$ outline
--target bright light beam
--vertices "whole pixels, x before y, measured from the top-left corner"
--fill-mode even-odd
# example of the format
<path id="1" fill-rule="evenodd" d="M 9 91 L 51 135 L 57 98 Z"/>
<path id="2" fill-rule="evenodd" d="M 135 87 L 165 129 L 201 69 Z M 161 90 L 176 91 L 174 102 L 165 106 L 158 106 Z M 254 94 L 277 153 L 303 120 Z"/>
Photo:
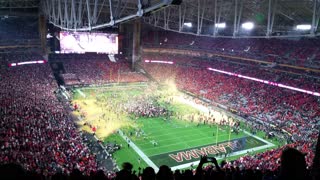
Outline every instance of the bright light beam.
<path id="1" fill-rule="evenodd" d="M 29 61 L 25 62 L 11 63 L 10 62 L 9 67 L 17 66 L 31 64 L 42 64 L 46 63 L 46 60 L 39 60 L 37 61 Z"/>
<path id="2" fill-rule="evenodd" d="M 216 29 L 217 28 L 221 28 L 220 29 L 226 28 L 226 23 L 219 23 L 215 24 Z"/>
<path id="3" fill-rule="evenodd" d="M 252 30 L 254 27 L 254 23 L 250 22 L 247 22 L 243 23 L 241 27 L 246 30 Z"/>
<path id="4" fill-rule="evenodd" d="M 310 94 L 316 96 L 320 96 L 320 93 L 311 91 L 298 88 L 286 85 L 279 83 L 269 81 L 256 78 L 242 75 L 230 72 L 225 71 L 212 68 L 206 68 L 209 70 L 220 73 L 241 78 L 248 79 L 254 81 L 260 82 L 266 84 L 283 88 L 289 89 L 291 90 L 300 92 Z"/>
<path id="5" fill-rule="evenodd" d="M 184 26 L 191 28 L 192 27 L 192 23 L 191 22 L 187 22 L 183 24 L 185 25 Z"/>
<path id="6" fill-rule="evenodd" d="M 174 64 L 174 62 L 170 61 L 166 61 L 152 60 L 145 60 L 146 63 L 156 63 L 169 64 Z"/>
<path id="7" fill-rule="evenodd" d="M 304 31 L 305 30 L 310 30 L 311 29 L 311 25 L 309 24 L 300 24 L 302 25 L 297 25 L 296 28 L 298 30 Z"/>

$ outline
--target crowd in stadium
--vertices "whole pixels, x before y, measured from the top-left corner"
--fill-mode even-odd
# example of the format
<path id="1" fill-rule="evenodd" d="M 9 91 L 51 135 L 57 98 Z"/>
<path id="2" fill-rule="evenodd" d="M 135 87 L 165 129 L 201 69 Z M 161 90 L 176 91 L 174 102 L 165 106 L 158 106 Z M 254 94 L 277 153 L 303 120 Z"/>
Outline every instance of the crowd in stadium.
<path id="1" fill-rule="evenodd" d="M 174 79 L 179 89 L 187 91 L 225 106 L 242 116 L 255 119 L 274 126 L 272 130 L 289 134 L 290 145 L 253 155 L 248 154 L 232 162 L 224 162 L 221 166 L 212 160 L 213 165 L 202 166 L 208 161 L 202 158 L 197 170 L 173 171 L 166 165 L 161 166 L 159 172 L 155 172 L 153 168 L 149 167 L 133 174 L 131 163 L 125 163 L 122 170 L 116 173 L 108 171 L 98 165 L 96 156 L 90 149 L 86 141 L 76 127 L 65 102 L 60 102 L 55 95 L 55 91 L 58 87 L 49 64 L 39 64 L 9 67 L 9 63 L 13 63 L 43 59 L 39 54 L 29 52 L 23 47 L 19 47 L 20 53 L 7 53 L 8 49 L 1 50 L 0 59 L 0 170 L 0 176 L 7 175 L 17 179 L 29 178 L 36 179 L 43 179 L 46 175 L 54 179 L 147 179 L 167 180 L 174 179 L 278 179 L 298 179 L 299 175 L 303 174 L 299 179 L 310 179 L 310 170 L 315 153 L 312 148 L 315 144 L 319 127 L 320 107 L 319 98 L 309 95 L 239 78 L 232 77 L 207 70 L 208 66 L 223 70 L 294 86 L 308 90 L 320 92 L 320 80 L 311 76 L 289 75 L 276 69 L 265 69 L 248 62 L 245 66 L 233 63 L 225 63 L 231 59 L 221 57 L 214 61 L 200 61 L 192 58 L 167 55 L 146 55 L 147 59 L 175 61 L 175 65 L 142 63 L 146 71 L 155 79 L 159 81 Z M 256 59 L 278 64 L 282 63 L 314 68 L 320 66 L 320 44 L 318 39 L 300 40 L 298 44 L 288 40 L 266 39 L 262 40 L 212 39 L 171 33 L 153 32 L 145 35 L 143 40 L 145 47 L 163 47 L 211 51 L 229 55 Z M 140 73 L 131 72 L 130 65 L 123 57 L 119 57 L 117 63 L 111 62 L 106 55 L 79 55 L 72 54 L 68 55 L 54 55 L 50 58 L 53 63 L 62 62 L 64 67 L 61 71 L 61 75 L 65 74 L 65 83 L 72 85 L 96 85 L 119 82 L 145 82 L 149 79 Z M 25 45 L 38 43 L 27 39 L 34 39 L 38 38 L 36 19 L 31 23 L 24 20 L 12 23 L 8 20 L 2 19 L 0 23 L 0 43 L 4 46 L 12 45 L 16 43 L 15 39 Z M 302 154 L 291 149 L 289 156 L 297 156 L 297 161 L 290 164 L 296 164 L 301 171 L 292 171 L 291 177 L 287 177 L 289 171 L 283 171 L 288 164 L 282 152 L 287 152 L 286 147 L 294 147 L 305 154 Z M 151 37 L 159 36 L 158 42 Z M 134 108 L 139 113 L 146 113 Z M 144 105 L 153 109 L 150 104 Z"/>
<path id="2" fill-rule="evenodd" d="M 320 53 L 320 49 L 319 38 L 293 39 L 294 40 L 286 39 L 244 39 L 209 38 L 198 36 L 190 36 L 190 35 L 167 31 L 150 31 L 146 30 L 143 35 L 143 42 L 145 47 L 153 47 L 186 49 L 191 50 L 207 51 L 226 55 L 243 57 L 245 58 L 249 58 L 271 62 L 294 65 L 305 67 L 310 67 L 312 68 L 319 67 Z"/>
<path id="3" fill-rule="evenodd" d="M 57 172 L 69 173 L 75 168 L 88 172 L 97 168 L 96 160 L 93 154 L 88 150 L 74 124 L 73 120 L 62 103 L 57 100 L 54 93 L 57 87 L 56 81 L 54 79 L 48 64 L 40 64 L 10 67 L 8 69 L 8 63 L 19 62 L 22 60 L 27 61 L 40 58 L 42 56 L 25 53 L 27 54 L 7 54 L 4 56 L 0 55 L 1 62 L 0 81 L 0 90 L 1 144 L 0 159 L 1 163 L 19 163 L 26 170 L 32 170 L 38 173 L 42 173 L 45 175 L 51 175 Z"/>
<path id="4" fill-rule="evenodd" d="M 130 105 L 129 103 L 125 104 L 125 109 L 128 113 L 133 114 L 137 117 L 141 117 L 139 116 L 146 117 L 155 117 L 164 116 L 168 113 L 166 109 L 154 103 L 154 101 L 145 99 L 136 99 L 135 101 L 131 101 Z"/>
<path id="5" fill-rule="evenodd" d="M 109 60 L 107 55 L 103 54 L 98 55 L 94 54 L 89 55 L 79 54 L 75 54 L 61 55 L 57 54 L 55 55 L 51 55 L 50 60 L 57 62 L 63 62 L 64 70 L 61 74 L 74 75 L 70 78 L 65 78 L 65 83 L 68 85 L 76 85 L 74 84 L 83 85 L 89 85 L 93 84 L 98 85 L 109 83 L 128 82 L 144 82 L 149 80 L 145 76 L 140 73 L 130 71 L 130 64 L 121 56 L 117 57 L 117 62 L 112 62 Z"/>
<path id="6" fill-rule="evenodd" d="M 57 100 L 53 92 L 57 86 L 50 69 L 49 64 L 39 64 L 28 66 L 20 66 L 7 68 L 8 63 L 17 62 L 24 60 L 40 59 L 42 56 L 31 54 L 12 54 L 1 55 L 3 71 L 1 71 L 1 98 L 1 112 L 2 116 L 1 125 L 1 161 L 8 163 L 19 163 L 23 169 L 33 171 L 39 174 L 50 175 L 59 172 L 67 174 L 71 173 L 70 176 L 80 176 L 80 173 L 72 169 L 78 169 L 88 175 L 91 171 L 95 171 L 98 169 L 94 155 L 90 152 L 88 148 L 82 141 L 80 133 L 76 129 L 72 119 L 62 103 Z M 144 64 L 145 68 L 157 79 L 165 79 L 171 75 L 175 75 L 178 87 L 188 90 L 196 94 L 201 94 L 199 90 L 205 90 L 203 87 L 210 87 L 210 81 L 215 82 L 217 81 L 227 83 L 231 82 L 228 89 L 233 87 L 231 83 L 247 83 L 239 81 L 234 82 L 228 78 L 215 74 L 215 81 L 211 77 L 213 72 L 208 72 L 189 66 L 186 74 L 186 67 L 180 65 L 172 66 L 152 64 Z M 284 147 L 283 148 L 271 150 L 255 155 L 247 155 L 231 163 L 224 164 L 224 168 L 236 166 L 246 169 L 258 168 L 262 170 L 270 170 L 274 173 L 279 165 L 279 158 Z M 310 148 L 312 144 L 307 139 L 316 139 L 316 132 L 309 134 L 312 131 L 315 124 L 304 121 L 298 121 L 294 118 L 290 119 L 297 124 L 285 130 L 298 135 L 307 137 L 288 146 L 297 148 L 306 154 L 306 162 L 309 168 L 314 156 Z M 183 172 L 180 177 L 191 176 L 192 171 Z M 159 175 L 160 176 L 180 176 L 177 172 L 174 174 L 170 171 L 173 174 Z M 101 176 L 106 178 L 105 174 L 98 173 L 91 176 Z M 245 84 L 239 87 L 251 86 L 259 84 L 255 83 L 253 84 Z M 212 99 L 222 103 L 223 98 Z M 272 123 L 277 124 L 273 119 L 265 119 Z M 233 91 L 246 92 L 248 89 L 241 91 L 233 88 Z M 221 87 L 219 87 L 226 92 L 233 92 Z M 280 108 L 283 103 L 277 103 L 281 105 L 272 104 Z M 286 91 L 278 90 L 283 93 L 291 93 Z M 211 172 L 209 167 L 204 168 Z M 292 111 L 299 112 L 297 108 Z M 112 178 L 115 174 L 109 174 Z M 220 63 L 215 63 L 217 67 Z M 289 116 L 285 118 L 294 117 L 295 116 Z M 300 93 L 293 93 L 296 95 Z"/>
<path id="7" fill-rule="evenodd" d="M 141 169 L 137 172 L 133 169 L 133 165 L 128 162 L 122 163 L 122 169 L 115 174 L 104 174 L 103 171 L 91 172 L 90 175 L 85 175 L 77 169 L 75 169 L 68 175 L 60 172 L 53 175 L 50 179 L 91 179 L 112 180 L 110 179 L 119 180 L 198 180 L 208 179 L 227 180 L 238 180 L 242 179 L 253 180 L 259 179 L 282 180 L 296 179 L 294 180 L 316 179 L 315 173 L 311 170 L 306 168 L 306 165 L 303 153 L 293 148 L 288 147 L 284 149 L 283 148 L 280 159 L 275 162 L 281 168 L 271 171 L 258 168 L 260 167 L 253 166 L 249 168 L 241 166 L 228 166 L 225 161 L 221 162 L 219 166 L 216 158 L 204 156 L 200 158 L 200 162 L 195 169 L 178 170 L 172 171 L 168 166 L 164 165 L 160 166 L 158 172 L 155 172 L 154 168 L 148 167 Z M 23 179 L 27 178 L 38 179 L 43 179 L 46 177 L 39 173 L 27 171 L 20 166 L 15 164 L 6 164 L 0 166 L 0 174 L 5 175 L 9 178 L 16 179 Z M 262 159 L 249 159 L 245 157 L 241 159 L 249 164 L 252 161 L 260 161 L 262 165 L 267 161 L 275 161 L 275 159 L 269 158 L 267 156 Z"/>

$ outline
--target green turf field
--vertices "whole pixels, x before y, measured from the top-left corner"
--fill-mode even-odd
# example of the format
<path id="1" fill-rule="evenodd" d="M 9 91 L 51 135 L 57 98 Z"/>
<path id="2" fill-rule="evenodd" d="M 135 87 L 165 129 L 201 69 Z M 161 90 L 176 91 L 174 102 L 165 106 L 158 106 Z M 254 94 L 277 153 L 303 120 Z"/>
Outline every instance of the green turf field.
<path id="1" fill-rule="evenodd" d="M 212 156 L 225 154 L 227 152 L 235 152 L 265 145 L 267 144 L 257 139 L 242 132 L 238 134 L 230 133 L 230 127 L 222 127 L 203 125 L 197 126 L 197 124 L 175 120 L 167 122 L 159 118 L 141 118 L 136 121 L 146 134 L 144 137 L 134 137 L 136 136 L 128 137 L 158 166 L 165 164 L 172 167 L 198 160 L 201 155 L 212 155 Z M 232 149 L 225 143 L 236 143 L 239 147 Z M 159 144 L 154 146 L 151 141 L 155 141 Z"/>
<path id="2" fill-rule="evenodd" d="M 175 117 L 169 120 L 163 117 L 151 118 L 145 118 L 141 117 L 137 119 L 133 118 L 130 120 L 135 126 L 122 127 L 120 130 L 125 134 L 114 133 L 109 136 L 104 138 L 104 142 L 116 142 L 124 147 L 112 155 L 118 164 L 128 161 L 132 163 L 135 168 L 149 166 L 158 167 L 164 164 L 176 168 L 186 168 L 190 166 L 189 164 L 199 160 L 201 155 L 215 156 L 219 159 L 224 159 L 227 152 L 227 159 L 233 159 L 247 153 L 247 151 L 261 152 L 269 148 L 275 147 L 278 143 L 266 141 L 260 138 L 264 135 L 259 133 L 259 138 L 241 130 L 239 134 L 232 133 L 229 126 L 224 126 L 210 125 L 182 120 Z M 142 96 L 145 92 L 145 88 L 125 87 L 111 87 L 102 89 L 80 89 L 81 92 L 86 95 L 86 99 L 94 98 L 100 96 L 110 97 L 117 93 L 116 99 L 118 103 L 124 102 L 135 96 Z M 189 113 L 197 113 L 199 110 L 187 104 L 177 102 L 167 105 L 159 98 L 159 104 L 171 110 L 180 114 Z M 85 98 L 78 91 L 75 90 L 74 99 L 78 99 Z M 144 133 L 136 135 L 137 129 Z M 130 146 L 128 146 L 127 136 L 130 140 Z M 137 159 L 143 159 L 139 162 Z"/>

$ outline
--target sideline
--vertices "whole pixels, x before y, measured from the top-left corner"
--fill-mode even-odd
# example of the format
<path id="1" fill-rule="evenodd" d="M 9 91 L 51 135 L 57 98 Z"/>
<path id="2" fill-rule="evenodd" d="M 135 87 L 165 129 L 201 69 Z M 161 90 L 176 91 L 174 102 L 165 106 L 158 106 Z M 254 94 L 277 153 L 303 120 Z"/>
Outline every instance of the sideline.
<path id="1" fill-rule="evenodd" d="M 86 98 L 86 96 L 81 90 L 77 89 L 76 90 L 79 94 L 85 98 Z"/>
<path id="2" fill-rule="evenodd" d="M 129 145 L 130 143 L 130 146 L 147 164 L 155 170 L 155 172 L 158 172 L 159 170 L 159 168 L 150 160 L 148 156 L 143 153 L 142 150 L 140 150 L 130 139 Z M 123 134 L 123 132 L 119 129 L 118 131 L 121 137 L 128 143 L 127 139 L 129 139 L 128 137 Z"/>

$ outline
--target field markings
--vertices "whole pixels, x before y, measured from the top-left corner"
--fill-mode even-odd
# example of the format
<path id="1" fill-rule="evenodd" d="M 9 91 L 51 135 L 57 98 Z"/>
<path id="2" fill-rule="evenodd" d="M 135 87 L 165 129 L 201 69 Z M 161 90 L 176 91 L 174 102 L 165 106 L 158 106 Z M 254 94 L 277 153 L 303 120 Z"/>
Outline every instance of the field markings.
<path id="1" fill-rule="evenodd" d="M 178 144 L 183 144 L 187 147 L 190 147 L 190 145 L 179 136 L 175 137 L 177 138 L 170 138 L 173 139 L 179 139 L 180 141 L 179 140 L 180 143 Z M 159 129 L 165 129 L 167 128 L 163 125 L 165 124 L 160 124 L 158 125 L 162 128 Z M 148 150 L 155 149 L 153 148 L 145 148 Z M 152 154 L 151 156 L 153 156 Z M 161 147 L 162 149 L 162 146 Z"/>
<path id="2" fill-rule="evenodd" d="M 157 132 L 166 131 L 164 132 L 167 132 L 162 135 L 157 136 L 150 135 L 148 136 L 152 139 L 158 139 L 158 140 L 157 142 L 174 141 L 174 143 L 167 144 L 162 146 L 162 143 L 160 143 L 160 146 L 157 146 L 157 149 L 163 149 L 166 147 L 176 147 L 172 150 L 168 150 L 164 152 L 162 151 L 155 154 L 151 153 L 155 151 L 154 147 L 147 147 L 145 146 L 150 146 L 150 142 L 141 142 L 141 140 L 135 140 L 136 144 L 141 148 L 142 148 L 144 152 L 150 156 L 154 156 L 162 154 L 164 154 L 178 150 L 182 150 L 202 145 L 204 144 L 201 144 L 189 145 L 190 143 L 199 141 L 200 140 L 204 140 L 207 142 L 201 142 L 206 144 L 207 145 L 211 144 L 215 142 L 212 136 L 208 136 L 208 132 L 210 133 L 216 129 L 215 127 L 213 128 L 203 129 L 203 127 L 198 128 L 195 126 L 188 130 L 184 130 L 180 131 L 181 128 L 177 128 L 173 128 L 175 133 L 170 133 L 170 131 L 168 132 L 166 128 L 162 128 L 167 124 L 160 123 L 162 124 L 156 124 L 156 128 L 153 124 L 153 128 L 162 130 L 156 130 L 154 131 L 156 132 L 152 134 L 158 134 Z M 218 135 L 218 136 L 220 140 L 219 142 L 226 140 L 227 140 L 227 138 L 223 138 L 221 141 L 221 137 L 225 137 L 229 136 L 229 133 L 222 133 Z M 184 134 L 183 139 L 187 137 L 192 140 L 177 141 L 182 140 L 179 135 L 178 137 L 177 134 L 177 130 L 179 133 Z M 167 136 L 172 134 L 177 136 L 171 136 L 170 138 L 160 139 L 159 141 L 159 136 Z M 185 137 L 186 132 L 197 132 L 192 135 L 186 136 Z M 175 146 L 178 145 L 182 146 L 184 143 L 184 147 L 177 147 Z M 150 123 L 148 121 L 148 127 Z M 149 129 L 145 127 L 144 127 L 144 129 Z M 202 131 L 206 129 L 206 132 Z M 196 138 L 191 138 L 193 137 L 198 137 Z M 220 130 L 221 132 L 221 128 L 219 128 Z M 240 136 L 243 137 L 243 135 Z M 209 142 L 206 141 L 211 141 Z"/>
<path id="3" fill-rule="evenodd" d="M 130 84 L 129 86 L 127 85 L 118 85 L 116 84 L 108 86 L 98 86 L 86 87 L 76 88 L 79 89 L 86 89 L 84 90 L 90 89 L 88 90 L 93 89 L 108 89 L 115 88 L 124 89 L 128 89 L 132 87 L 134 88 L 139 87 L 147 87 L 147 84 L 143 83 L 139 84 Z"/>
<path id="4" fill-rule="evenodd" d="M 229 154 L 229 157 L 231 157 L 243 154 L 249 151 L 256 151 L 269 148 L 275 146 L 274 144 L 267 141 L 259 137 L 248 132 L 244 130 L 242 130 L 244 133 L 257 139 L 267 144 L 262 146 L 252 148 L 250 149 L 239 151 L 232 153 Z M 210 109 L 202 105 L 195 104 L 186 99 L 182 99 L 181 97 L 180 101 L 186 104 L 190 105 L 195 108 L 203 112 L 208 112 L 209 110 Z M 177 169 L 181 169 L 189 167 L 194 164 L 197 164 L 201 161 L 196 161 L 192 162 L 176 166 L 170 168 L 173 170 L 173 171 Z M 223 158 L 217 158 L 217 160 L 221 159 Z M 162 152 L 161 154 L 163 154 Z"/>
<path id="5" fill-rule="evenodd" d="M 264 149 L 275 146 L 275 145 L 263 139 L 248 132 L 243 130 L 244 133 L 257 139 L 267 144 L 265 145 L 248 149 L 235 152 L 229 154 L 228 157 L 231 157 L 239 155 L 244 154 L 249 151 L 256 151 Z M 129 145 L 145 162 L 157 172 L 158 171 L 158 167 L 154 163 L 136 144 L 130 139 Z M 189 136 L 181 136 L 177 137 L 176 137 L 168 139 L 166 140 L 173 140 L 178 139 L 181 141 L 178 143 L 174 143 L 177 144 L 183 144 L 188 147 L 181 149 L 182 150 L 189 148 L 196 147 L 196 145 L 192 146 L 188 144 L 194 141 L 198 141 L 199 139 L 188 141 L 184 141 L 182 140 Z M 204 106 L 200 106 L 194 104 L 188 100 L 184 99 L 185 100 L 180 102 L 190 105 L 195 108 L 200 110 L 203 112 L 207 112 L 208 108 Z M 185 168 L 190 167 L 191 163 L 196 165 L 200 162 L 199 161 L 195 161 L 190 163 L 182 164 L 177 166 L 171 167 L 172 170 Z M 172 126 L 175 126 L 174 130 L 178 131 L 183 128 L 183 124 L 177 123 L 173 121 L 174 122 L 170 122 Z M 204 137 L 207 136 L 206 132 L 192 128 L 192 131 L 197 131 L 197 133 L 202 134 Z M 128 143 L 127 139 L 129 139 L 127 136 L 126 137 L 120 129 L 119 131 L 119 135 Z M 167 128 L 162 124 L 158 124 L 159 130 L 160 131 L 164 131 L 160 129 Z M 228 136 L 230 134 L 226 133 L 220 133 L 224 135 L 219 135 L 218 137 L 224 136 Z M 158 154 L 152 155 L 153 156 L 168 153 L 173 151 L 168 151 L 170 152 L 162 152 Z M 84 93 L 77 89 L 78 93 L 83 96 L 85 97 Z M 173 134 L 167 131 L 168 133 L 159 136 L 163 136 L 171 134 Z M 142 148 L 145 150 L 151 150 L 151 148 L 145 148 L 147 149 Z M 122 89 L 124 87 L 118 86 L 118 89 Z M 85 88 L 88 89 L 97 89 L 97 87 L 93 88 Z M 154 148 L 162 148 L 166 146 L 160 147 L 158 146 Z M 104 88 L 115 88 L 113 87 L 101 87 Z M 185 133 L 185 131 L 180 131 L 181 133 Z M 212 138 L 210 137 L 206 137 L 206 138 L 210 139 Z M 173 146 L 174 144 L 170 144 L 169 146 Z M 152 124 L 152 122 L 151 122 L 147 124 Z M 220 132 L 222 129 L 219 128 Z M 222 131 L 227 131 L 227 129 Z M 156 131 L 158 130 L 154 131 L 152 132 L 158 132 Z M 178 150 L 173 150 L 176 151 L 180 151 Z M 219 159 L 223 159 L 221 158 L 216 158 Z"/>
<path id="6" fill-rule="evenodd" d="M 155 156 L 163 154 L 167 154 L 171 152 L 180 151 L 190 148 L 194 148 L 198 146 L 203 146 L 201 145 L 206 146 L 211 145 L 217 142 L 209 142 L 211 143 L 197 145 L 191 146 L 188 147 L 175 150 L 165 151 L 167 152 L 162 152 L 157 154 L 151 155 L 149 156 Z M 179 143 L 175 143 L 175 144 L 168 145 L 166 146 L 162 146 L 158 148 L 173 146 L 174 145 L 181 144 Z M 147 151 L 151 149 L 152 148 L 145 148 L 146 150 L 144 151 Z M 219 141 L 218 144 L 222 142 L 225 142 L 223 141 Z M 197 141 L 198 139 L 194 140 L 191 141 Z M 241 138 L 243 138 L 242 136 Z M 239 137 L 238 139 L 240 139 Z"/>
<path id="7" fill-rule="evenodd" d="M 174 146 L 174 145 L 181 144 L 181 142 L 176 142 L 178 143 L 168 144 L 166 142 L 167 145 L 157 147 L 160 148 Z M 204 139 L 213 139 L 210 137 L 211 138 L 207 137 L 202 137 L 204 138 L 199 138 L 192 140 L 186 142 L 194 142 Z M 144 148 L 145 151 L 147 151 L 153 148 Z M 227 135 L 220 135 L 222 136 L 218 136 L 220 137 L 229 136 Z M 215 140 L 214 141 L 209 143 L 209 144 L 216 143 Z M 217 143 L 224 141 L 224 140 L 219 139 L 221 140 Z M 194 147 L 194 146 L 190 146 L 190 148 Z M 179 149 L 177 150 L 182 150 L 183 149 Z M 198 144 L 201 145 L 203 144 Z M 176 150 L 172 150 L 175 151 L 176 151 Z M 244 137 L 246 137 L 245 135 Z M 175 139 L 174 137 L 173 139 Z M 227 138 L 226 140 L 228 140 Z M 198 145 L 194 145 L 196 146 Z M 169 152 L 171 152 L 170 150 Z M 162 152 L 161 154 L 163 154 Z"/>
<path id="8" fill-rule="evenodd" d="M 194 133 L 196 134 L 191 134 L 190 131 L 186 131 L 184 132 L 172 133 L 168 133 L 168 135 L 158 135 L 160 136 L 147 135 L 152 139 L 156 139 L 154 140 L 158 139 L 157 141 L 161 142 L 162 141 L 177 139 L 179 137 L 176 136 L 182 135 L 185 137 L 190 137 L 190 138 L 194 137 L 198 137 L 201 138 L 201 136 L 205 136 L 204 135 L 199 133 L 200 134 Z M 169 137 L 171 135 L 175 135 L 176 137 Z M 167 137 L 169 138 L 158 138 L 160 137 Z M 206 137 L 208 135 L 206 134 L 205 134 Z M 146 143 L 142 143 L 140 144 L 144 144 Z M 209 138 L 208 136 L 207 138 Z M 188 133 L 190 134 L 187 134 Z"/>
<path id="9" fill-rule="evenodd" d="M 86 96 L 81 90 L 77 89 L 76 90 L 79 94 L 85 98 L 86 98 Z"/>
<path id="10" fill-rule="evenodd" d="M 210 132 L 211 134 L 212 129 L 208 129 L 206 133 L 203 132 L 202 129 L 195 128 L 187 130 L 183 131 L 181 131 L 178 133 L 185 134 L 191 131 L 197 131 L 197 132 L 191 135 L 182 137 L 192 139 L 194 140 L 183 141 L 188 143 L 192 142 L 195 142 L 201 140 L 209 140 L 213 141 L 207 144 L 215 143 L 212 136 L 208 136 L 207 132 Z M 181 144 L 180 142 L 175 139 L 182 139 L 178 137 L 180 136 L 173 137 L 172 135 L 172 137 L 159 140 L 157 141 L 160 142 L 165 142 L 169 140 L 173 141 L 173 140 L 177 143 L 169 143 L 171 144 L 165 143 L 167 145 L 162 146 L 161 145 L 157 148 L 161 148 L 168 147 L 176 145 Z M 135 140 L 140 147 L 151 144 L 149 142 L 139 143 L 139 140 Z M 148 155 L 150 150 L 154 150 L 154 148 L 143 147 L 144 153 L 145 151 Z M 177 135 L 177 131 L 174 132 L 176 133 L 166 133 L 162 135 L 156 136 L 158 138 L 161 136 L 167 136 L 171 134 L 173 135 Z M 229 136 L 229 133 L 222 133 L 217 136 L 219 137 L 224 137 Z M 189 144 L 187 148 L 191 148 L 195 146 L 199 146 L 197 145 L 199 144 L 191 146 Z M 152 136 L 148 136 L 152 139 L 156 139 L 156 138 Z M 159 124 L 159 129 L 161 129 L 162 125 Z M 191 137 L 199 137 L 195 139 Z M 158 154 L 154 154 L 157 155 L 162 154 L 164 153 L 160 153 Z M 167 152 L 169 152 L 176 151 L 174 150 L 170 151 Z M 180 147 L 178 150 L 182 150 Z M 155 155 L 151 155 L 149 156 L 153 156 Z M 153 133 L 156 134 L 158 133 Z"/>
<path id="11" fill-rule="evenodd" d="M 183 134 L 185 138 L 187 133 L 189 134 L 188 138 L 189 137 L 199 136 L 199 134 L 202 136 L 207 136 L 209 135 L 205 133 L 209 133 L 211 134 L 216 131 L 212 130 L 214 131 L 206 131 L 204 134 L 203 132 L 198 130 L 198 131 L 194 129 L 188 129 L 190 130 L 180 131 L 176 131 L 172 133 L 162 134 L 164 135 L 153 136 L 153 134 L 151 134 L 152 137 L 157 137 L 159 140 L 159 137 L 164 137 L 172 135 L 176 135 Z M 225 133 L 219 133 L 219 136 L 220 138 L 220 134 L 223 136 L 225 135 L 229 135 L 229 133 Z M 163 140 L 175 139 L 174 137 L 172 138 L 160 138 Z M 193 131 L 197 131 L 196 133 L 190 134 L 190 132 L 195 132 Z M 155 133 L 154 134 L 158 134 L 156 133 Z"/>
<path id="12" fill-rule="evenodd" d="M 245 130 L 241 130 L 246 134 L 249 135 L 265 143 L 268 145 L 275 146 L 275 144 L 271 143 L 268 141 L 264 140 L 264 139 L 252 134 Z"/>
<path id="13" fill-rule="evenodd" d="M 138 155 L 151 167 L 157 172 L 158 172 L 159 168 L 152 162 L 154 161 L 151 161 L 147 155 L 143 153 L 143 151 L 141 150 L 130 140 L 129 144 L 132 149 L 135 150 Z M 127 139 L 126 141 L 127 138 L 130 139 L 126 136 L 125 136 L 121 130 L 119 130 L 119 133 L 122 138 L 128 143 Z"/>
<path id="14" fill-rule="evenodd" d="M 249 151 L 256 151 L 269 148 L 269 147 L 273 147 L 274 145 L 274 144 L 267 142 L 270 143 L 262 146 L 256 147 L 249 149 L 244 150 L 235 152 L 228 154 L 228 157 L 238 156 L 239 155 L 247 153 Z M 171 168 L 172 172 L 173 171 L 177 169 L 182 169 L 190 167 L 191 165 L 195 165 L 199 164 L 200 160 L 196 161 L 180 165 L 172 167 Z M 223 159 L 225 159 L 220 157 L 215 159 L 219 160 Z"/>

